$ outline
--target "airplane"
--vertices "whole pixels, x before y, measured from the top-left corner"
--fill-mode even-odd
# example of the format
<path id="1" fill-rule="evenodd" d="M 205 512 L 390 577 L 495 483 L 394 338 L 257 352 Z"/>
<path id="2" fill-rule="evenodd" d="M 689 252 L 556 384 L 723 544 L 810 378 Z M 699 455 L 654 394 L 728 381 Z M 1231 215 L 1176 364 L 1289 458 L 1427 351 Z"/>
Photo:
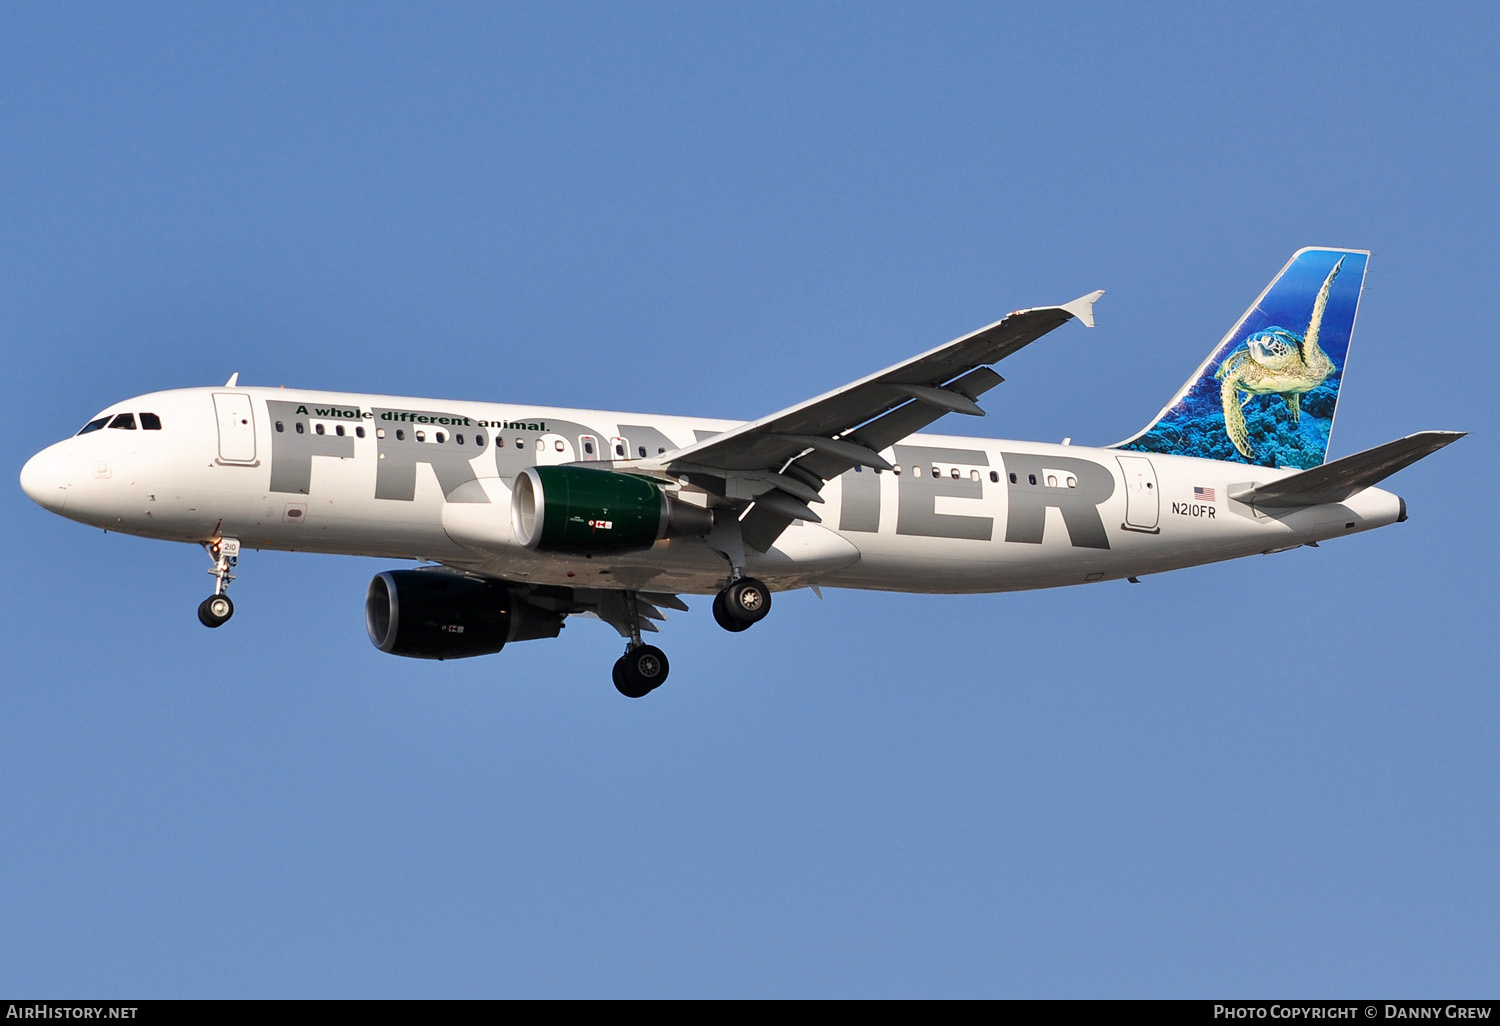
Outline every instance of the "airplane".
<path id="1" fill-rule="evenodd" d="M 1092 329 L 1099 290 L 1059 306 L 1031 308 L 815 398 L 750 422 L 238 385 L 237 372 L 225 385 L 154 392 L 114 404 L 24 464 L 20 485 L 42 507 L 95 528 L 202 545 L 216 584 L 197 612 L 204 626 L 219 628 L 235 611 L 227 591 L 244 548 L 375 556 L 423 563 L 376 574 L 365 595 L 366 631 L 381 652 L 443 660 L 496 653 L 512 642 L 557 637 L 569 615 L 603 619 L 627 641 L 612 677 L 621 694 L 640 699 L 666 681 L 670 663 L 661 649 L 642 640 L 670 610 L 688 610 L 680 595 L 712 595 L 712 616 L 726 631 L 741 633 L 768 615 L 776 591 L 830 587 L 930 593 L 988 593 L 1119 580 L 1248 555 L 1285 551 L 1407 520 L 1405 501 L 1373 485 L 1463 436 L 1457 431 L 1423 431 L 1332 462 L 1324 461 L 1369 254 L 1363 250 L 1310 247 L 1297 251 L 1153 421 L 1125 441 L 1099 448 L 916 433 L 946 414 L 984 415 L 976 400 L 1003 380 L 991 366 L 1072 319 Z"/>

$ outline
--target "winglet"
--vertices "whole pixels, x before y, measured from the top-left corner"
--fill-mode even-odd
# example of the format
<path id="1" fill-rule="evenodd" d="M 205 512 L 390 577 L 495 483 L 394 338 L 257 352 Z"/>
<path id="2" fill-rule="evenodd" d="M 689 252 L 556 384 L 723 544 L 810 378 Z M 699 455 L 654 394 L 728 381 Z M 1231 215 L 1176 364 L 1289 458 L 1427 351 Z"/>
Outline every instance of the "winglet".
<path id="1" fill-rule="evenodd" d="M 1092 329 L 1095 325 L 1093 314 L 1093 305 L 1104 294 L 1104 290 L 1098 290 L 1059 307 L 1062 310 L 1075 317 L 1087 327 Z"/>
<path id="2" fill-rule="evenodd" d="M 234 372 L 224 386 L 230 388 L 237 387 L 238 372 Z"/>

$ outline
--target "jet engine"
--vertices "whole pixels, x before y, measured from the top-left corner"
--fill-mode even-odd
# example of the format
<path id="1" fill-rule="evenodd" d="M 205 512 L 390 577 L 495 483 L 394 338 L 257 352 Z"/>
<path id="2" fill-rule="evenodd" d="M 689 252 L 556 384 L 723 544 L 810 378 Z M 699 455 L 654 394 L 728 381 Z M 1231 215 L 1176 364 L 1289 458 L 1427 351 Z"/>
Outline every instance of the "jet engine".
<path id="1" fill-rule="evenodd" d="M 662 538 L 708 534 L 712 527 L 712 512 L 671 497 L 652 480 L 627 474 L 572 466 L 529 467 L 516 477 L 511 507 L 514 536 L 519 543 L 535 551 L 584 555 L 645 550 Z"/>
<path id="2" fill-rule="evenodd" d="M 497 653 L 509 642 L 557 637 L 563 626 L 562 614 L 538 608 L 518 597 L 513 587 L 502 582 L 475 578 L 445 571 L 399 570 L 378 573 L 370 583 L 366 601 L 366 626 L 373 644 L 384 652 L 409 657 L 439 659 L 459 658 Z"/>

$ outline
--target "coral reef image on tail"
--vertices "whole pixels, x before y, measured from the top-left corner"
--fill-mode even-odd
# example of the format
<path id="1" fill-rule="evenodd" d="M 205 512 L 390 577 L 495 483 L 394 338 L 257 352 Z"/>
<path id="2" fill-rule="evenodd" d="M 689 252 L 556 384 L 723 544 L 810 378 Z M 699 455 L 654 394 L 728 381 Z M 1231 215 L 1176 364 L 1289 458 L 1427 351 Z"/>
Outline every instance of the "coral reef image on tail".
<path id="1" fill-rule="evenodd" d="M 1339 390 L 1369 255 L 1367 251 L 1309 248 L 1297 252 L 1168 406 L 1144 431 L 1118 446 L 1125 450 L 1181 455 L 1275 467 L 1306 469 L 1322 465 L 1327 451 Z"/>

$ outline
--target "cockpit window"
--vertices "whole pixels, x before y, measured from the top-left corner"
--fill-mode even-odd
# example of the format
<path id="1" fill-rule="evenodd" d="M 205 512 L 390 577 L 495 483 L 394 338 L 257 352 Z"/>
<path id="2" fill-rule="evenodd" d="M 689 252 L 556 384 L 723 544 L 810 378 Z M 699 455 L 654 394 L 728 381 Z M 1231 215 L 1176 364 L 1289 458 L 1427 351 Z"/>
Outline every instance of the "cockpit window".
<path id="1" fill-rule="evenodd" d="M 140 413 L 140 425 L 143 430 L 161 430 L 161 421 L 157 414 L 147 412 Z"/>
<path id="2" fill-rule="evenodd" d="M 108 417 L 100 417 L 89 422 L 78 431 L 77 435 L 85 434 L 103 428 L 109 419 Z"/>
<path id="3" fill-rule="evenodd" d="M 112 429 L 119 429 L 136 430 L 136 424 L 134 415 L 130 413 L 123 413 L 114 417 L 108 426 Z"/>

